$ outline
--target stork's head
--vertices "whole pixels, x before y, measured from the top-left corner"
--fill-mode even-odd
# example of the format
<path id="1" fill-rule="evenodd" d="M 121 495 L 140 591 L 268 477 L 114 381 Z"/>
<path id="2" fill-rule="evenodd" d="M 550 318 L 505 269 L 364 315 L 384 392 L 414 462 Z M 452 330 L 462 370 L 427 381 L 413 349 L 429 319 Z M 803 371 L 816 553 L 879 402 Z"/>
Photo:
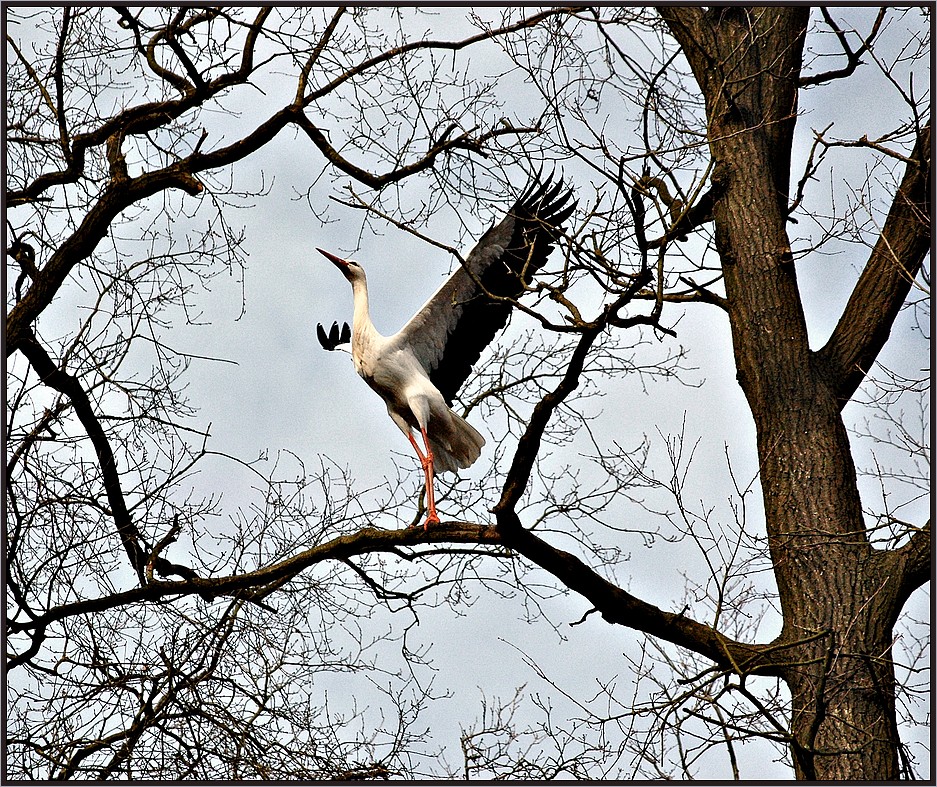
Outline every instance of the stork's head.
<path id="1" fill-rule="evenodd" d="M 344 259 L 322 249 L 317 247 L 317 250 L 324 256 L 336 265 L 348 281 L 353 284 L 357 281 L 365 281 L 365 276 L 364 269 L 356 261 Z"/>

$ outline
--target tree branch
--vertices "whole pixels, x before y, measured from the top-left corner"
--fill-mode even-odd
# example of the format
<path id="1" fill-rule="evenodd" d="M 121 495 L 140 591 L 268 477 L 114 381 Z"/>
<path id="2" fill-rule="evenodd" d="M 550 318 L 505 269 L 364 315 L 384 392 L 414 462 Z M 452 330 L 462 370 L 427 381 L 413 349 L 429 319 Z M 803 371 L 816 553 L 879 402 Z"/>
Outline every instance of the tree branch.
<path id="1" fill-rule="evenodd" d="M 913 592 L 930 581 L 932 569 L 931 519 L 926 524 L 915 532 L 907 543 L 902 547 L 887 554 L 889 558 L 897 563 L 899 580 L 896 596 L 895 616 L 899 613 L 907 600 Z"/>
<path id="2" fill-rule="evenodd" d="M 330 163 L 339 170 L 371 188 L 377 190 L 391 183 L 395 183 L 421 171 L 431 168 L 440 154 L 457 149 L 471 150 L 483 155 L 482 146 L 490 139 L 509 134 L 515 135 L 536 130 L 531 128 L 516 128 L 512 127 L 492 129 L 477 137 L 473 137 L 469 131 L 451 139 L 447 139 L 445 135 L 428 149 L 424 155 L 408 164 L 401 166 L 381 175 L 376 175 L 357 166 L 341 155 L 330 142 L 322 131 L 303 113 L 297 112 L 293 115 L 296 123 Z"/>
<path id="3" fill-rule="evenodd" d="M 506 534 L 498 527 L 459 522 L 443 522 L 424 529 L 384 530 L 366 528 L 309 549 L 269 566 L 250 572 L 218 578 L 196 578 L 180 581 L 159 581 L 119 593 L 58 606 L 31 620 L 8 622 L 10 633 L 40 631 L 55 621 L 137 603 L 156 602 L 166 597 L 196 594 L 209 599 L 225 595 L 251 600 L 252 592 L 273 584 L 279 586 L 309 567 L 326 560 L 347 561 L 350 557 L 375 552 L 395 553 L 401 546 L 414 546 L 427 543 L 466 543 L 508 546 L 550 573 L 571 589 L 589 600 L 607 621 L 656 636 L 706 656 L 724 668 L 740 674 L 778 674 L 773 645 L 751 645 L 728 639 L 712 628 L 679 614 L 666 612 L 635 597 L 604 579 L 575 556 L 551 546 L 529 531 L 522 529 Z"/>
<path id="4" fill-rule="evenodd" d="M 106 435 L 86 393 L 78 379 L 59 369 L 35 337 L 31 329 L 27 327 L 19 340 L 19 347 L 43 383 L 68 397 L 96 452 L 104 486 L 112 516 L 120 539 L 141 582 L 145 582 L 145 567 L 146 557 L 140 547 L 140 535 L 127 507 L 124 497 L 114 455 Z"/>
<path id="5" fill-rule="evenodd" d="M 931 126 L 929 122 L 921 131 L 911 157 L 914 161 L 908 165 L 879 238 L 833 332 L 826 344 L 816 355 L 829 374 L 841 406 L 848 402 L 868 372 L 889 336 L 892 325 L 906 299 L 930 246 Z"/>
<path id="6" fill-rule="evenodd" d="M 516 528 L 502 533 L 503 543 L 554 576 L 566 587 L 582 595 L 600 612 L 606 621 L 631 628 L 691 650 L 710 659 L 723 668 L 741 675 L 753 673 L 779 675 L 782 668 L 781 662 L 768 655 L 775 649 L 770 645 L 751 645 L 726 638 L 713 628 L 686 617 L 681 613 L 667 612 L 634 596 L 606 580 L 575 556 L 551 546 L 530 531 L 523 528 Z"/>
<path id="7" fill-rule="evenodd" d="M 476 35 L 455 41 L 427 39 L 408 43 L 388 50 L 361 62 L 322 87 L 310 92 L 302 100 L 302 106 L 306 106 L 335 90 L 341 84 L 364 72 L 379 66 L 386 62 L 408 53 L 424 49 L 434 49 L 458 51 L 479 42 L 491 39 L 524 29 L 534 27 L 549 17 L 562 14 L 571 15 L 581 10 L 578 6 L 552 8 L 522 19 L 518 22 L 498 28 L 484 30 Z"/>
<path id="8" fill-rule="evenodd" d="M 159 128 L 199 105 L 212 96 L 236 84 L 244 82 L 252 75 L 255 43 L 272 8 L 260 8 L 254 22 L 250 25 L 238 67 L 204 84 L 203 89 L 186 91 L 184 96 L 178 99 L 149 102 L 127 108 L 103 122 L 94 130 L 73 136 L 70 146 L 63 140 L 67 167 L 61 170 L 42 173 L 24 188 L 7 192 L 7 206 L 11 207 L 36 200 L 44 191 L 55 186 L 76 182 L 84 172 L 85 152 L 90 148 L 103 144 L 114 135 L 142 134 Z M 127 13 L 121 17 L 125 20 L 133 18 Z M 64 129 L 64 115 L 58 119 Z"/>
<path id="9" fill-rule="evenodd" d="M 79 615 L 84 615 L 137 603 L 156 602 L 171 596 L 198 595 L 208 599 L 224 596 L 232 596 L 251 600 L 252 591 L 261 591 L 274 583 L 283 584 L 309 567 L 327 560 L 344 561 L 353 556 L 377 552 L 397 553 L 400 547 L 432 543 L 462 543 L 498 545 L 502 543 L 496 527 L 460 522 L 443 522 L 429 527 L 425 532 L 421 526 L 398 530 L 384 530 L 368 527 L 310 548 L 273 564 L 253 571 L 213 578 L 196 577 L 178 581 L 159 581 L 118 593 L 57 606 L 28 621 L 8 621 L 8 628 L 11 634 L 41 629 L 52 622 Z"/>
<path id="10" fill-rule="evenodd" d="M 75 264 L 89 256 L 109 231 L 113 220 L 120 212 L 134 203 L 169 188 L 178 188 L 191 195 L 197 195 L 204 188 L 194 176 L 180 164 L 174 165 L 130 179 L 116 178 L 109 183 L 98 200 L 71 235 L 65 239 L 41 270 L 24 297 L 8 313 L 6 321 L 6 356 L 15 351 L 30 331 L 30 325 L 51 302 Z"/>
<path id="11" fill-rule="evenodd" d="M 861 57 L 868 49 L 878 33 L 886 11 L 884 7 L 880 9 L 869 35 L 864 39 L 859 49 L 853 51 L 844 32 L 839 27 L 831 17 L 827 8 L 821 5 L 820 9 L 824 19 L 836 35 L 848 60 L 846 66 L 818 74 L 801 77 L 799 81 L 799 87 L 805 87 L 815 85 L 825 82 L 850 76 L 862 62 Z"/>

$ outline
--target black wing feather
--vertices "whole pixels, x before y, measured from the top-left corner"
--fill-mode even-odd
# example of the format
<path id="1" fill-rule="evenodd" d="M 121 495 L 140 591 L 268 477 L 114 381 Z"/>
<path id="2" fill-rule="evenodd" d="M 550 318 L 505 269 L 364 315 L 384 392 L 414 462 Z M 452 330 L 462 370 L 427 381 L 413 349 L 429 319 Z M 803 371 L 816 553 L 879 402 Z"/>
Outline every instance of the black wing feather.
<path id="1" fill-rule="evenodd" d="M 332 326 L 327 336 L 321 323 L 317 324 L 317 336 L 320 343 L 323 348 L 328 351 L 334 351 L 339 345 L 347 343 L 350 341 L 351 332 L 348 324 L 345 322 L 340 335 L 337 321 L 332 323 Z"/>
<path id="2" fill-rule="evenodd" d="M 515 300 L 522 295 L 536 273 L 546 262 L 560 231 L 560 227 L 571 215 L 577 204 L 561 179 L 552 185 L 552 177 L 542 182 L 536 177 L 518 200 L 501 223 L 493 227 L 484 235 L 470 255 L 485 254 L 488 246 L 499 243 L 508 230 L 510 234 L 502 252 L 498 254 L 476 275 L 482 286 L 475 288 L 475 296 L 461 304 L 461 314 L 448 336 L 445 351 L 434 369 L 430 370 L 430 379 L 450 405 L 483 351 L 507 322 L 513 305 L 508 301 L 497 301 L 486 296 L 485 291 L 495 296 Z"/>

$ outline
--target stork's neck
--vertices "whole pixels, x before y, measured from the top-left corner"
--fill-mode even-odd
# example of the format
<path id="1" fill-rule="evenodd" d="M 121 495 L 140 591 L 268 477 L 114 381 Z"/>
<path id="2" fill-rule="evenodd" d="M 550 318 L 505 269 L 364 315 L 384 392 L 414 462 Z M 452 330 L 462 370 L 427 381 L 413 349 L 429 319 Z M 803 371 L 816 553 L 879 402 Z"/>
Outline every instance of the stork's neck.
<path id="1" fill-rule="evenodd" d="M 370 318 L 369 307 L 368 289 L 366 280 L 362 278 L 354 280 L 352 284 L 354 305 L 352 330 L 354 343 L 360 343 L 361 339 L 366 339 L 378 334 Z"/>

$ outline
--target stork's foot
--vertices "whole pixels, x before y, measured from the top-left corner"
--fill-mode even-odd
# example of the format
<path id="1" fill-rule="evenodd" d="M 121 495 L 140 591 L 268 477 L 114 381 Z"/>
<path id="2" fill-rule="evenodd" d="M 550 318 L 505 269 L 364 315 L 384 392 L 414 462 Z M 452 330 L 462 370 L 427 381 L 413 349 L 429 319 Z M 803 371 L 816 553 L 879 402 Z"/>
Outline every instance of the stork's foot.
<path id="1" fill-rule="evenodd" d="M 430 524 L 439 524 L 440 520 L 438 516 L 434 511 L 428 515 L 423 527 L 424 531 L 428 531 Z"/>

